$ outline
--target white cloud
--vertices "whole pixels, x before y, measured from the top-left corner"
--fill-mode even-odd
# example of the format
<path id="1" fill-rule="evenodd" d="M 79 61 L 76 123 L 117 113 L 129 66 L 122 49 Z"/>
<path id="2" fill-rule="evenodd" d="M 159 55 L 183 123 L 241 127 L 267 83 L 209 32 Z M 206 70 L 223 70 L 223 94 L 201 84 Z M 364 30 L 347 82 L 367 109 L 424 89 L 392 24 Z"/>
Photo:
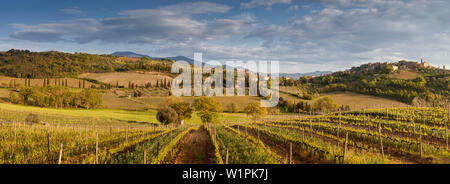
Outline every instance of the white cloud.
<path id="1" fill-rule="evenodd" d="M 180 42 L 187 43 L 204 40 L 205 38 L 214 39 L 226 38 L 233 34 L 239 33 L 241 24 L 246 24 L 246 22 L 235 19 L 219 19 L 213 22 L 209 22 L 193 19 L 191 16 L 195 14 L 216 13 L 223 13 L 229 11 L 231 7 L 219 4 L 207 2 L 195 2 L 191 3 L 184 3 L 151 9 L 130 10 L 119 12 L 120 17 L 116 17 L 101 19 L 83 19 L 71 20 L 49 24 L 27 25 L 13 24 L 14 27 L 20 30 L 12 34 L 10 38 L 33 41 L 43 42 L 66 41 L 80 43 L 87 43 L 98 40 L 107 43 L 119 43 L 123 42 L 132 43 L 147 43 L 160 44 L 170 42 Z M 217 28 L 229 31 L 228 32 L 217 30 Z"/>
<path id="2" fill-rule="evenodd" d="M 206 59 L 224 60 L 228 59 L 251 60 L 278 60 L 284 63 L 293 62 L 302 63 L 297 66 L 282 66 L 282 70 L 288 72 L 309 71 L 314 71 L 318 69 L 331 70 L 343 69 L 366 62 L 383 61 L 393 61 L 402 59 L 415 60 L 422 58 L 436 65 L 448 64 L 450 45 L 450 13 L 450 1 L 406 0 L 376 0 L 372 1 L 362 0 L 317 0 L 324 5 L 319 8 L 313 4 L 301 5 L 302 9 L 313 9 L 317 11 L 307 11 L 303 16 L 284 24 L 262 24 L 255 16 L 248 14 L 205 20 L 194 19 L 193 14 L 228 13 L 231 7 L 224 5 L 204 2 L 196 3 L 185 3 L 161 7 L 153 9 L 123 11 L 116 17 L 101 19 L 79 19 L 53 23 L 33 25 L 12 24 L 18 31 L 12 34 L 10 38 L 30 41 L 25 44 L 35 49 L 42 42 L 65 42 L 88 43 L 95 42 L 121 44 L 133 43 L 124 48 L 137 48 L 148 51 L 144 54 L 165 56 L 184 55 L 192 58 L 193 52 L 203 52 Z M 259 1 L 253 0 L 247 3 L 242 3 L 241 7 L 270 6 L 280 1 Z M 313 0 L 298 0 L 311 3 Z M 7 48 L 7 44 L 0 45 Z M 146 44 L 136 46 L 132 44 Z"/>
<path id="3" fill-rule="evenodd" d="M 241 7 L 244 8 L 253 8 L 259 6 L 267 6 L 269 7 L 273 5 L 274 4 L 290 4 L 292 0 L 252 0 L 249 2 L 245 3 L 241 3 Z"/>
<path id="4" fill-rule="evenodd" d="M 450 32 L 449 13 L 450 3 L 446 1 L 426 1 L 422 0 L 402 1 L 365 1 L 361 0 L 332 2 L 323 0 L 326 6 L 319 11 L 310 13 L 285 25 L 270 25 L 246 35 L 246 38 L 255 38 L 263 40 L 262 46 L 266 48 L 262 55 L 278 56 L 280 60 L 289 60 L 310 63 L 336 64 L 344 67 L 365 62 L 384 61 L 388 60 L 393 61 L 400 59 L 412 59 L 416 60 L 423 58 L 438 64 L 444 64 L 449 61 L 443 59 L 450 47 L 448 36 Z"/>

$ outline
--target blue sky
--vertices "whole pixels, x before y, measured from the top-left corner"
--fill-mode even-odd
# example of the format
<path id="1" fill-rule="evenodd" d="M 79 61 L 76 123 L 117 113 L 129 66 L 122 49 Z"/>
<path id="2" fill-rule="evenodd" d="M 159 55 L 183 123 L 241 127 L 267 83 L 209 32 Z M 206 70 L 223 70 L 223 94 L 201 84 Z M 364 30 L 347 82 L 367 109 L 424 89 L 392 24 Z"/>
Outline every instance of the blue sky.
<path id="1" fill-rule="evenodd" d="M 110 53 L 117 51 L 130 51 L 159 57 L 182 55 L 193 58 L 193 52 L 202 52 L 205 60 L 218 60 L 222 61 L 233 60 L 278 60 L 281 64 L 280 68 L 282 72 L 309 72 L 319 70 L 341 70 L 364 63 L 380 61 L 417 60 L 423 58 L 436 66 L 449 65 L 450 37 L 450 2 L 442 0 L 429 1 L 425 0 L 257 0 L 231 1 L 224 0 L 210 1 L 177 1 L 173 0 L 157 1 L 131 0 L 125 1 L 103 0 L 17 0 L 3 2 L 0 11 L 0 50 L 19 49 L 28 49 L 34 51 L 56 50 L 65 52 Z"/>

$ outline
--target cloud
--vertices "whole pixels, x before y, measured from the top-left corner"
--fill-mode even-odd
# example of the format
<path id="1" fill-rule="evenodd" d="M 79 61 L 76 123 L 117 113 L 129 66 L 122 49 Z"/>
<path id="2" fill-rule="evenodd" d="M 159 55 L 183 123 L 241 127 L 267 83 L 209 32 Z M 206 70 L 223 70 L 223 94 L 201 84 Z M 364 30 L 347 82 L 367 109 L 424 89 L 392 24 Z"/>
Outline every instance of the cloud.
<path id="1" fill-rule="evenodd" d="M 252 0 L 249 2 L 245 3 L 241 3 L 241 7 L 244 8 L 253 8 L 259 6 L 268 6 L 268 8 L 274 4 L 289 4 L 293 1 L 291 0 Z"/>
<path id="2" fill-rule="evenodd" d="M 450 17 L 448 11 L 450 5 L 449 1 L 405 0 L 376 0 L 372 1 L 362 0 L 296 0 L 303 3 L 299 10 L 308 9 L 301 16 L 287 17 L 287 23 L 267 23 L 250 14 L 226 15 L 216 19 L 200 19 L 196 14 L 222 14 L 231 12 L 229 6 L 220 4 L 206 2 L 184 3 L 148 9 L 121 11 L 118 16 L 101 19 L 80 19 L 34 25 L 12 24 L 18 31 L 10 35 L 9 39 L 30 41 L 26 45 L 49 44 L 61 41 L 65 46 L 67 42 L 83 43 L 113 43 L 109 49 L 119 44 L 128 45 L 122 48 L 148 50 L 144 54 L 166 56 L 183 55 L 192 57 L 193 52 L 203 52 L 205 59 L 225 60 L 229 59 L 250 60 L 278 60 L 282 63 L 303 63 L 296 66 L 281 67 L 285 72 L 308 71 L 303 67 L 312 67 L 311 72 L 317 68 L 329 70 L 345 69 L 362 63 L 380 61 L 393 61 L 402 59 L 415 60 L 422 58 L 437 65 L 448 64 L 450 45 Z M 259 1 L 253 0 L 246 3 L 242 3 L 240 7 L 270 6 L 280 1 Z"/>
<path id="3" fill-rule="evenodd" d="M 359 64 L 363 62 L 369 62 L 399 59 L 417 59 L 424 57 L 439 63 L 445 63 L 443 54 L 449 47 L 450 24 L 446 23 L 450 20 L 447 10 L 450 6 L 447 1 L 426 1 L 422 0 L 400 1 L 377 1 L 349 0 L 333 1 L 321 0 L 325 7 L 317 11 L 309 13 L 285 25 L 270 25 L 252 32 L 244 37 L 248 39 L 258 39 L 262 40 L 261 46 L 265 48 L 261 55 L 278 55 L 280 59 L 289 60 L 295 60 L 308 63 L 339 63 L 344 66 Z"/>
<path id="4" fill-rule="evenodd" d="M 66 14 L 81 14 L 84 12 L 82 11 L 77 7 L 72 8 L 60 9 L 60 11 Z"/>
<path id="5" fill-rule="evenodd" d="M 218 19 L 211 22 L 193 19 L 192 15 L 196 14 L 217 13 L 224 13 L 232 9 L 229 6 L 207 2 L 194 2 L 192 3 L 183 3 L 151 9 L 128 10 L 120 12 L 118 17 L 113 17 L 101 19 L 78 19 L 48 24 L 28 25 L 12 24 L 13 27 L 20 29 L 9 36 L 12 38 L 23 40 L 43 42 L 66 41 L 80 43 L 88 43 L 94 41 L 101 41 L 107 43 L 144 43 L 161 44 L 169 42 L 176 42 L 189 43 L 209 39 L 215 39 L 226 38 L 241 31 L 240 27 L 248 23 L 244 21 L 235 19 Z"/>

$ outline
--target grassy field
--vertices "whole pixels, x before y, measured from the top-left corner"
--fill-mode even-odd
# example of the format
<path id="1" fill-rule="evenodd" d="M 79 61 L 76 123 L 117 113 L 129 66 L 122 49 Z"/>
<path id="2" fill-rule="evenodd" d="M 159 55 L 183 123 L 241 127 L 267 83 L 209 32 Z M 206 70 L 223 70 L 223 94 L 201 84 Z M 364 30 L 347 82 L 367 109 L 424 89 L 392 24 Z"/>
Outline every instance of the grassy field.
<path id="1" fill-rule="evenodd" d="M 31 113 L 38 114 L 42 121 L 49 123 L 76 124 L 101 125 L 137 125 L 160 124 L 156 119 L 156 110 L 151 109 L 135 111 L 128 110 L 108 109 L 94 109 L 90 110 L 82 109 L 63 109 L 43 108 L 31 106 L 20 105 L 4 103 L 0 103 L 0 120 L 4 120 L 20 122 L 24 122 L 27 115 Z M 219 122 L 227 122 L 248 121 L 248 118 L 243 113 L 220 113 L 219 118 Z M 185 121 L 188 123 L 200 124 L 201 122 L 200 118 L 195 113 L 191 119 Z"/>
<path id="2" fill-rule="evenodd" d="M 361 94 L 349 92 L 332 92 L 334 93 L 320 94 L 323 96 L 330 96 L 334 102 L 334 103 L 342 105 L 348 105 L 352 108 L 358 108 L 356 109 L 363 108 L 386 108 L 394 106 L 400 107 L 398 106 L 404 107 L 408 106 L 407 104 L 393 100 L 379 97 Z"/>
<path id="3" fill-rule="evenodd" d="M 327 96 L 331 97 L 334 103 L 340 105 L 347 105 L 353 108 L 384 108 L 395 106 L 400 106 L 404 107 L 408 106 L 407 104 L 397 101 L 390 99 L 379 97 L 368 95 L 361 94 L 350 92 L 340 92 L 324 93 L 320 94 L 320 97 L 313 100 L 304 100 L 299 98 L 295 96 L 297 91 L 297 87 L 280 87 L 280 97 L 288 100 L 292 100 L 296 102 L 305 101 L 312 103 L 316 100 Z"/>
<path id="4" fill-rule="evenodd" d="M 0 88 L 0 102 L 5 101 L 5 99 L 9 97 L 9 90 L 4 88 Z"/>
<path id="5" fill-rule="evenodd" d="M 114 94 L 110 93 L 103 93 L 102 96 L 103 103 L 103 107 L 109 109 L 114 109 L 133 110 L 144 110 L 150 108 L 149 106 L 143 103 L 130 99 L 126 97 L 120 97 Z"/>

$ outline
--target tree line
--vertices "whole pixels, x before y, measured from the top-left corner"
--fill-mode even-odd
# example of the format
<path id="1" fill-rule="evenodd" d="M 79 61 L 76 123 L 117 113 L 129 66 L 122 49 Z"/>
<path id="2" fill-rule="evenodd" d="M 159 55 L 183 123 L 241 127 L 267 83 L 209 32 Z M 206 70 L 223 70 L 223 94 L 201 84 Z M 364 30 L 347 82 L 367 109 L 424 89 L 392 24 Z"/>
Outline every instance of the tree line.
<path id="1" fill-rule="evenodd" d="M 63 108 L 83 108 L 87 109 L 98 108 L 102 106 L 102 100 L 100 91 L 93 89 L 83 89 L 80 93 L 75 92 L 64 86 L 49 86 L 43 87 L 35 86 L 33 87 L 24 87 L 19 90 L 17 97 L 15 92 L 11 91 L 9 95 L 9 101 L 13 103 L 38 106 L 42 107 Z"/>
<path id="2" fill-rule="evenodd" d="M 31 52 L 27 50 L 15 50 L 13 49 L 0 54 L 0 74 L 3 75 L 20 78 L 44 78 L 67 77 L 75 77 L 82 73 L 88 72 L 99 73 L 119 71 L 145 70 L 149 71 L 170 72 L 171 60 L 149 60 L 146 58 L 142 58 L 137 61 L 118 61 L 118 56 L 108 55 L 102 55 L 82 53 L 66 53 L 54 51 L 42 52 Z"/>

